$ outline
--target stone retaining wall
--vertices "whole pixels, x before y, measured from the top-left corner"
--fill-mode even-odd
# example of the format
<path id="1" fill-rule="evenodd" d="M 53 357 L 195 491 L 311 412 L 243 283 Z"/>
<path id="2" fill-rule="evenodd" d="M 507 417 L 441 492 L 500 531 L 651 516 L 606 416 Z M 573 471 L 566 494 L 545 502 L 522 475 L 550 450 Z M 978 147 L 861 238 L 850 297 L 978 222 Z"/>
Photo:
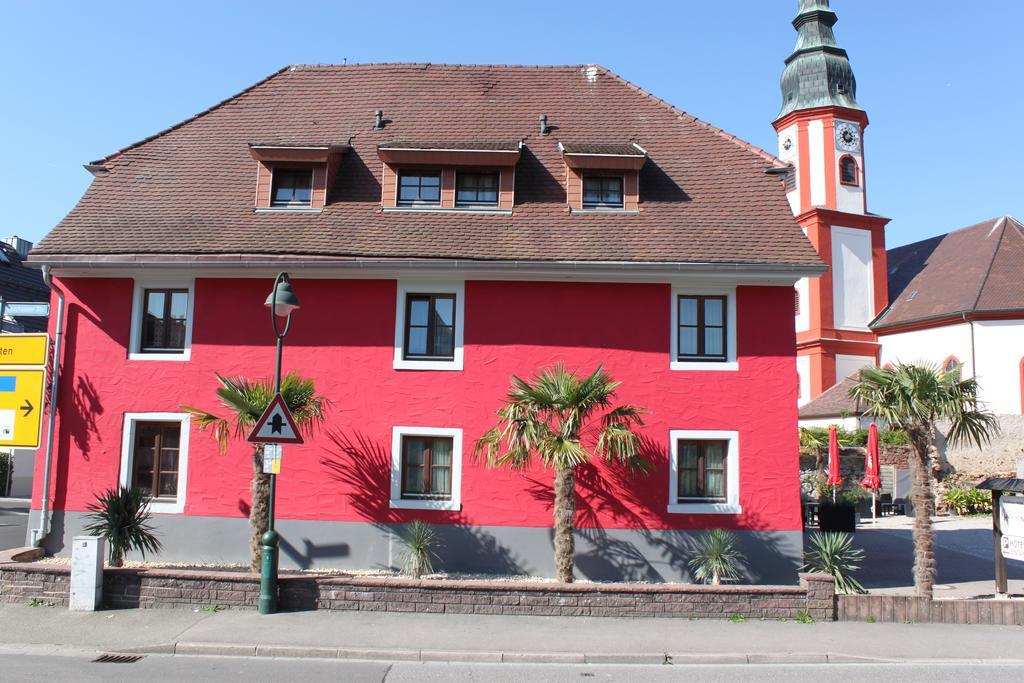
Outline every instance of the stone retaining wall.
<path id="1" fill-rule="evenodd" d="M 545 582 L 421 580 L 375 577 L 287 576 L 281 577 L 281 608 L 403 612 L 553 616 L 607 616 L 725 618 L 735 614 L 754 619 L 795 618 L 804 611 L 818 621 L 835 619 L 834 581 L 827 575 L 802 574 L 799 586 L 699 585 L 659 584 L 558 584 Z M 258 602 L 259 578 L 241 573 L 159 569 L 106 569 L 104 576 L 104 605 L 113 608 L 193 608 L 217 605 L 230 608 L 254 608 Z M 70 583 L 68 568 L 43 565 L 0 564 L 0 602 L 29 603 L 32 599 L 67 606 Z"/>
<path id="2" fill-rule="evenodd" d="M 1024 600 L 975 600 L 945 599 L 937 600 L 907 595 L 841 595 L 837 596 L 837 618 L 841 621 L 870 621 L 890 623 L 944 623 L 961 624 L 1024 625 Z"/>

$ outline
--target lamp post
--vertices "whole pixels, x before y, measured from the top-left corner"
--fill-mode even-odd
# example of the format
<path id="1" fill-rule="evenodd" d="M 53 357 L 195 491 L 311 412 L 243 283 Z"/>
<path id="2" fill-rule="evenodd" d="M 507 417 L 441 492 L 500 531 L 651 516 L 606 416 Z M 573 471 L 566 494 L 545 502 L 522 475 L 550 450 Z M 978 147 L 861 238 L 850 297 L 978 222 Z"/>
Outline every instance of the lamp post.
<path id="1" fill-rule="evenodd" d="M 275 509 L 276 475 L 271 473 L 270 478 L 268 509 L 268 529 L 262 537 L 260 593 L 258 603 L 259 614 L 271 614 L 276 612 L 278 599 L 278 565 L 279 537 L 275 529 Z M 291 313 L 301 307 L 299 301 L 291 287 L 290 278 L 286 272 L 280 272 L 276 279 L 272 291 L 264 303 L 269 309 L 276 340 L 275 395 L 280 394 L 281 388 L 281 369 L 283 341 L 290 328 Z M 278 318 L 285 318 L 285 323 L 283 329 L 279 327 Z"/>

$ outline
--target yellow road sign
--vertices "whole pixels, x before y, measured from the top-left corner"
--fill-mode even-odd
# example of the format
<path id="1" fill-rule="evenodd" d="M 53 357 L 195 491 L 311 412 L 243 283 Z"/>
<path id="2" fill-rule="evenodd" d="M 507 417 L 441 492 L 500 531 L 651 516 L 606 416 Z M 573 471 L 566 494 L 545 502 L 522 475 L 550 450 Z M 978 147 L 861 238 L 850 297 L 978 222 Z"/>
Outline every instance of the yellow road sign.
<path id="1" fill-rule="evenodd" d="M 41 369 L 27 370 L 0 370 L 0 447 L 21 447 L 34 448 L 39 446 L 40 438 L 41 417 L 43 412 L 43 395 L 45 384 L 45 370 Z"/>
<path id="2" fill-rule="evenodd" d="M 1 334 L 0 339 L 0 366 L 30 366 L 34 365 L 45 366 L 47 362 L 49 336 L 46 334 Z"/>

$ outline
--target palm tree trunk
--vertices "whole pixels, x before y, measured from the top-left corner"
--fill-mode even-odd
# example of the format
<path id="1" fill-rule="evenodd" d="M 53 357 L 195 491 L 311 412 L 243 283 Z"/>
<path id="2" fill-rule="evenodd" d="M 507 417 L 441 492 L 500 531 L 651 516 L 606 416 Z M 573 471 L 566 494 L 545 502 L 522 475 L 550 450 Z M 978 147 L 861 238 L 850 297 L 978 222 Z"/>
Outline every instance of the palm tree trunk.
<path id="1" fill-rule="evenodd" d="M 574 475 L 572 469 L 568 467 L 561 467 L 555 469 L 554 496 L 554 542 L 556 575 L 558 580 L 565 583 L 573 582 L 574 556 L 575 551 L 573 531 L 575 511 L 575 492 Z"/>
<path id="2" fill-rule="evenodd" d="M 253 473 L 251 483 L 251 504 L 249 517 L 251 530 L 250 543 L 250 569 L 252 573 L 259 575 L 262 545 L 262 536 L 267 531 L 269 524 L 269 499 L 270 475 L 263 474 L 263 447 L 257 447 L 253 454 Z"/>
<path id="3" fill-rule="evenodd" d="M 914 457 L 909 458 L 912 477 L 912 496 L 914 511 L 913 539 L 914 543 L 914 578 L 916 591 L 919 596 L 932 598 L 936 572 L 934 552 L 934 534 L 932 526 L 931 517 L 934 500 L 930 470 L 929 450 L 931 445 L 930 431 L 923 427 L 914 427 L 907 430 L 914 452 Z"/>

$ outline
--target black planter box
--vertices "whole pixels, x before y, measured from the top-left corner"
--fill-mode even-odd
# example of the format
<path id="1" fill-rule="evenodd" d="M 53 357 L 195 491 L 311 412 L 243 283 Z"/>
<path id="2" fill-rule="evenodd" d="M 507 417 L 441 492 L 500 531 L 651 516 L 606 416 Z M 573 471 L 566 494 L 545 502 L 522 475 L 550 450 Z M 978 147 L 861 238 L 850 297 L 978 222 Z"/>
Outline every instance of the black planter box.
<path id="1" fill-rule="evenodd" d="M 856 509 L 853 505 L 841 504 L 822 503 L 819 508 L 818 515 L 819 529 L 824 532 L 841 532 L 854 533 L 856 528 Z"/>

